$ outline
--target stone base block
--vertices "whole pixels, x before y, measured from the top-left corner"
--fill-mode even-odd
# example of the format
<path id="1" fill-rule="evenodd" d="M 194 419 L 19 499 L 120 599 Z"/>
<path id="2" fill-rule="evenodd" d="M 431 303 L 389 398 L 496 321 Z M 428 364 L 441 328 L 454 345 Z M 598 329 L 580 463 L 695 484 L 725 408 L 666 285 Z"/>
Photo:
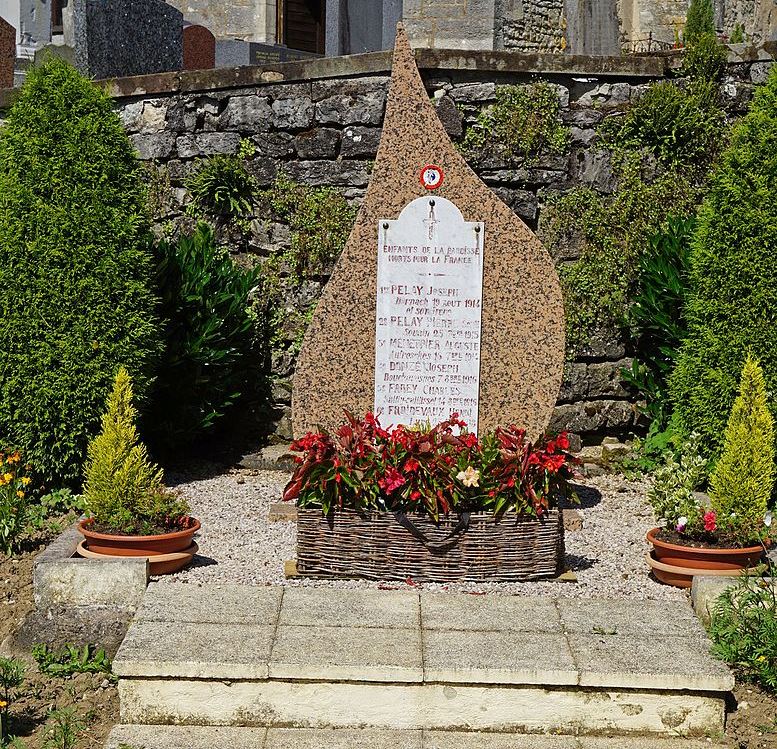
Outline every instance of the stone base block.
<path id="1" fill-rule="evenodd" d="M 358 728 L 468 730 L 581 734 L 612 732 L 622 735 L 645 733 L 698 736 L 720 734 L 724 731 L 724 701 L 723 694 L 661 691 L 589 689 L 577 687 L 542 688 L 538 687 L 454 684 L 411 684 L 312 682 L 271 680 L 253 681 L 225 681 L 186 679 L 124 679 L 119 680 L 121 719 L 123 723 L 326 728 Z"/>

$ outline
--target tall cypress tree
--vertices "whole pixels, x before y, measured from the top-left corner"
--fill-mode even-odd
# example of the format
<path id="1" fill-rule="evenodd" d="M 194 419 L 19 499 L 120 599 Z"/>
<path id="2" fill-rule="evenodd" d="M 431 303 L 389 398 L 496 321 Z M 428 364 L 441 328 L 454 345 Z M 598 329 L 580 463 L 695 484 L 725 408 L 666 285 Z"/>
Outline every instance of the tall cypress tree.
<path id="1" fill-rule="evenodd" d="M 735 399 L 740 371 L 749 352 L 760 361 L 771 397 L 770 410 L 777 416 L 777 301 L 777 121 L 777 72 L 775 68 L 764 86 L 757 91 L 749 113 L 733 128 L 731 140 L 712 178 L 710 191 L 700 209 L 691 254 L 691 289 L 686 310 L 689 331 L 670 381 L 672 397 L 685 431 L 699 431 L 710 449 L 717 452 L 721 447 L 728 414 Z"/>
<path id="2" fill-rule="evenodd" d="M 683 33 L 683 42 L 687 46 L 693 43 L 702 36 L 708 34 L 715 35 L 714 12 L 712 4 L 712 0 L 691 0 Z"/>
<path id="3" fill-rule="evenodd" d="M 39 474 L 50 482 L 73 484 L 79 482 L 89 440 L 98 431 L 103 404 L 119 365 L 126 365 L 141 393 L 149 386 L 152 366 L 160 345 L 151 284 L 152 270 L 145 229 L 145 191 L 141 167 L 108 97 L 63 61 L 51 59 L 31 71 L 0 132 L 0 404 L 0 440 L 22 449 Z"/>

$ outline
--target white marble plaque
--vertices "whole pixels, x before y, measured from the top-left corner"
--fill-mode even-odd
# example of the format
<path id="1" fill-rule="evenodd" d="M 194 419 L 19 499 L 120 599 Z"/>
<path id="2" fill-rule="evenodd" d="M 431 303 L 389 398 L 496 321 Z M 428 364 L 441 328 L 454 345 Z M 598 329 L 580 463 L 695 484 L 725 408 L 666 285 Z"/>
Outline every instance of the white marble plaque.
<path id="1" fill-rule="evenodd" d="M 457 411 L 472 432 L 477 430 L 478 419 L 484 223 L 466 222 L 455 203 L 437 196 L 425 196 L 407 204 L 397 220 L 380 220 L 378 228 L 375 382 L 375 410 L 384 426 L 430 421 L 434 425 Z"/>

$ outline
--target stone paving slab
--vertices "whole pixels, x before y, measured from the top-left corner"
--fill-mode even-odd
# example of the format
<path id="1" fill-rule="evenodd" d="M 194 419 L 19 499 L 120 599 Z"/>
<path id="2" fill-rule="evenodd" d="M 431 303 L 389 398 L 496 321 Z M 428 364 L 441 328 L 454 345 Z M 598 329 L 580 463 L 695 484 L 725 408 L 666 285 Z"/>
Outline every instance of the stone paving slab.
<path id="1" fill-rule="evenodd" d="M 284 593 L 280 616 L 280 623 L 301 626 L 314 626 L 396 628 L 416 628 L 420 627 L 419 598 L 417 593 L 401 591 L 361 590 L 347 590 L 327 588 L 288 588 Z"/>
<path id="2" fill-rule="evenodd" d="M 708 642 L 691 637 L 661 636 L 659 632 L 652 635 L 610 635 L 568 634 L 572 654 L 580 673 L 579 685 L 586 687 L 726 692 L 734 688 L 734 679 L 729 669 L 710 655 Z"/>
<path id="3" fill-rule="evenodd" d="M 532 598 L 501 595 L 490 595 L 482 596 L 451 594 L 431 594 L 423 593 L 420 597 L 422 627 L 431 630 L 437 629 L 470 631 L 506 631 L 519 630 L 523 631 L 557 633 L 561 632 L 561 621 L 555 601 L 549 598 Z"/>
<path id="4" fill-rule="evenodd" d="M 105 749 L 119 749 L 123 745 L 129 746 L 133 749 L 264 749 L 267 728 L 190 726 L 119 725 L 113 728 L 105 744 Z"/>
<path id="5" fill-rule="evenodd" d="M 270 677 L 274 679 L 306 679 L 310 680 L 418 683 L 424 680 L 420 629 L 391 629 L 319 626 L 296 626 L 281 624 L 278 628 L 269 668 Z"/>
<path id="6" fill-rule="evenodd" d="M 268 679 L 268 665 L 275 627 L 250 624 L 215 624 L 209 623 L 136 621 L 130 628 L 113 664 L 113 672 L 120 677 L 132 676 L 213 679 Z"/>
<path id="7" fill-rule="evenodd" d="M 556 736 L 505 734 L 468 733 L 426 731 L 424 735 L 423 749 L 580 749 L 576 738 L 569 736 Z"/>
<path id="8" fill-rule="evenodd" d="M 574 685 L 578 684 L 578 672 L 565 636 L 559 633 L 510 631 L 500 632 L 429 630 L 423 634 L 424 681 L 448 683 Z"/>
<path id="9" fill-rule="evenodd" d="M 213 585 L 201 586 L 189 584 L 174 584 L 159 583 L 150 585 L 135 616 L 136 621 L 166 621 L 207 623 L 275 625 L 278 619 L 283 589 L 279 587 L 253 587 L 238 585 Z"/>
<path id="10" fill-rule="evenodd" d="M 139 749 L 238 749 L 550 749 L 727 749 L 728 745 L 706 739 L 626 737 L 605 738 L 470 732 L 368 729 L 279 729 L 197 726 L 168 726 L 118 725 L 111 731 L 104 749 L 118 749 L 123 744 Z"/>
<path id="11" fill-rule="evenodd" d="M 423 749 L 423 736 L 420 730 L 343 729 L 271 729 L 267 733 L 265 749 L 354 749 L 358 747 L 373 749 Z"/>
<path id="12" fill-rule="evenodd" d="M 565 631 L 572 633 L 594 634 L 603 632 L 608 634 L 631 635 L 643 635 L 651 638 L 668 635 L 706 638 L 706 633 L 694 614 L 693 609 L 687 603 L 678 601 L 649 601 L 594 599 L 560 599 L 557 603 L 560 614 L 560 619 Z"/>

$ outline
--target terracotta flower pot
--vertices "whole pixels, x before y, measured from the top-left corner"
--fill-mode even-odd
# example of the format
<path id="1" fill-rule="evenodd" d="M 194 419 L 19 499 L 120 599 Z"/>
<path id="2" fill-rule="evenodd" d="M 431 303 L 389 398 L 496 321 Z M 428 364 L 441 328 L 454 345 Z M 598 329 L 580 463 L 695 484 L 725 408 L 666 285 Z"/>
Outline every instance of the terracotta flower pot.
<path id="1" fill-rule="evenodd" d="M 200 529 L 201 524 L 196 518 L 189 518 L 190 527 L 182 530 L 159 535 L 147 536 L 135 536 L 113 535 L 101 533 L 91 530 L 92 519 L 87 519 L 79 522 L 78 528 L 86 540 L 88 550 L 94 553 L 112 556 L 137 557 L 163 555 L 183 552 L 192 546 L 194 534 Z"/>
<path id="2" fill-rule="evenodd" d="M 655 576 L 662 582 L 679 587 L 690 587 L 694 575 L 734 575 L 759 563 L 764 549 L 760 546 L 737 548 L 703 548 L 679 545 L 659 540 L 656 535 L 660 528 L 654 528 L 647 532 L 647 539 L 653 546 L 653 551 L 648 560 Z"/>

